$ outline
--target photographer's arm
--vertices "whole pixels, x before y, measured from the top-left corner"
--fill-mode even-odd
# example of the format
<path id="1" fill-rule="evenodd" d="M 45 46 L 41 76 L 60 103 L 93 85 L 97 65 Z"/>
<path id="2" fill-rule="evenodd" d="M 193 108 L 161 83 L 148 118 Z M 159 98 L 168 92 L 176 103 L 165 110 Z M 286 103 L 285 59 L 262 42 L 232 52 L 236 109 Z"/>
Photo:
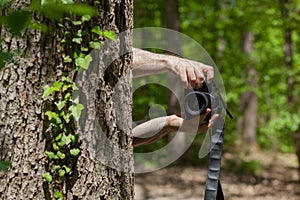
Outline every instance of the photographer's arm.
<path id="1" fill-rule="evenodd" d="M 178 131 L 179 130 L 185 132 L 195 132 L 194 127 L 198 127 L 197 133 L 202 133 L 208 130 L 212 125 L 215 121 L 219 115 L 213 115 L 213 116 L 208 123 L 204 123 L 204 119 L 211 111 L 209 108 L 205 113 L 198 117 L 188 120 L 186 120 L 179 116 L 175 115 L 166 116 L 153 119 L 146 122 L 137 126 L 133 130 L 133 146 L 139 146 L 145 144 L 150 144 L 156 142 L 169 133 Z"/>
<path id="2" fill-rule="evenodd" d="M 185 87 L 188 87 L 188 84 L 190 84 L 192 88 L 201 88 L 204 80 L 204 74 L 206 74 L 208 83 L 212 80 L 214 76 L 214 71 L 213 67 L 206 65 L 202 63 L 170 55 L 152 53 L 150 52 L 135 48 L 133 48 L 133 77 L 148 76 L 146 75 L 156 74 L 168 71 L 170 71 L 174 73 L 180 77 L 181 81 Z"/>

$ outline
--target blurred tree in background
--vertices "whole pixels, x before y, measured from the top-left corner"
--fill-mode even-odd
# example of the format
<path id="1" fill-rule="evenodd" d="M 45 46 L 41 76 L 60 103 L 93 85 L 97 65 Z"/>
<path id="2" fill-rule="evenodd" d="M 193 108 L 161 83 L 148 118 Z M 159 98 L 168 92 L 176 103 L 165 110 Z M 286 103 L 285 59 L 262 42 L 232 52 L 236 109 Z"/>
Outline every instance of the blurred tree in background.
<path id="1" fill-rule="evenodd" d="M 226 90 L 226 99 L 228 107 L 234 113 L 235 121 L 228 120 L 225 136 L 225 150 L 234 150 L 233 145 L 238 153 L 241 148 L 246 152 L 260 150 L 287 153 L 296 153 L 300 161 L 300 133 L 299 95 L 300 89 L 299 85 L 300 79 L 300 34 L 299 26 L 300 18 L 300 0 L 261 1 L 251 0 L 236 1 L 232 0 L 217 0 L 211 1 L 197 0 L 183 1 L 179 0 L 180 31 L 199 42 L 211 56 L 218 67 L 223 79 Z M 164 26 L 164 11 L 167 4 L 160 0 L 135 0 L 135 27 L 155 26 L 160 27 Z M 167 99 L 161 100 L 161 96 L 165 94 L 165 90 L 158 90 L 150 87 L 139 93 L 138 98 L 134 97 L 133 115 L 137 120 L 144 117 L 139 113 L 144 109 L 146 115 L 150 101 L 162 104 L 167 107 Z M 183 55 L 189 55 L 194 53 L 191 49 L 183 48 Z M 153 95 L 149 101 L 149 93 Z"/>

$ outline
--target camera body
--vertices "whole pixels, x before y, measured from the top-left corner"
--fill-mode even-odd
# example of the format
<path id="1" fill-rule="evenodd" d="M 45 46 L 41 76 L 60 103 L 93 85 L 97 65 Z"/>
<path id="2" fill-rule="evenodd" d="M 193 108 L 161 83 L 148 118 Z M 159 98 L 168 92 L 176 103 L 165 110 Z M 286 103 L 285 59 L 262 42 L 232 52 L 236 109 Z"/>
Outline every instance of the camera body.
<path id="1" fill-rule="evenodd" d="M 194 117 L 199 116 L 205 112 L 208 107 L 212 110 L 218 106 L 219 105 L 219 101 L 217 96 L 214 95 L 210 92 L 212 91 L 210 85 L 208 85 L 205 81 L 200 89 L 189 90 L 188 88 L 185 92 L 184 104 L 185 112 L 185 117 L 186 119 L 190 119 Z M 205 120 L 207 123 L 211 117 L 211 113 L 209 113 Z"/>

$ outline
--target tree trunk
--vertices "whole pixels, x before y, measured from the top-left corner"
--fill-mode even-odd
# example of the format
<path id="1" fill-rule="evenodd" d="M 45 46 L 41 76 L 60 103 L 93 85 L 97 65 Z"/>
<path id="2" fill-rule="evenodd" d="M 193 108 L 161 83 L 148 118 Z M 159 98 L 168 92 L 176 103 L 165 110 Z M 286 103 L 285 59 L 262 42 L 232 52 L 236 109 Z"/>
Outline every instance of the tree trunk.
<path id="1" fill-rule="evenodd" d="M 242 95 L 240 100 L 241 106 L 243 113 L 243 117 L 241 126 L 242 130 L 241 134 L 243 142 L 246 144 L 249 150 L 254 150 L 258 148 L 257 141 L 257 113 L 258 101 L 255 92 L 251 91 L 245 91 Z M 246 32 L 242 34 L 242 50 L 249 58 L 249 64 L 251 61 L 250 54 L 253 52 L 254 48 L 253 49 L 254 41 L 254 37 L 252 32 Z M 250 63 L 249 65 L 245 66 L 245 75 L 246 83 L 253 88 L 257 88 L 258 76 L 257 72 Z"/>
<path id="2" fill-rule="evenodd" d="M 0 174 L 0 199 L 52 199 L 54 193 L 53 186 L 44 180 L 42 176 L 47 167 L 47 160 L 44 152 L 47 145 L 45 137 L 47 133 L 45 129 L 45 102 L 42 98 L 43 86 L 59 79 L 62 71 L 62 60 L 61 55 L 57 53 L 58 43 L 62 38 L 58 30 L 46 36 L 35 30 L 26 31 L 20 38 L 13 38 L 2 26 L 1 35 L 4 39 L 2 47 L 8 50 L 21 50 L 23 54 L 15 56 L 16 62 L 8 64 L 0 74 L 0 157 L 1 161 L 5 160 L 11 163 L 7 172 Z M 96 80 L 97 88 L 95 94 L 88 94 L 95 99 L 88 100 L 96 102 L 96 108 L 86 108 L 85 124 L 78 126 L 81 153 L 72 170 L 64 188 L 64 199 L 133 199 L 133 169 L 131 125 L 131 70 L 132 54 L 128 53 L 122 56 L 117 56 L 125 52 L 131 51 L 131 31 L 124 36 L 101 51 L 97 65 L 98 72 L 83 72 L 82 78 L 86 78 L 85 84 Z M 97 24 L 104 30 L 111 30 L 117 33 L 127 30 L 132 29 L 133 9 L 131 0 L 118 1 L 114 0 L 106 0 L 100 2 L 98 18 L 90 24 Z M 30 0 L 17 0 L 10 7 L 15 8 L 21 8 L 29 4 Z M 105 136 L 111 144 L 112 148 L 108 148 L 98 141 Z M 105 71 L 106 60 L 111 56 L 117 57 Z M 98 133 L 95 126 L 98 122 L 102 135 Z M 110 158 L 102 154 L 111 151 Z M 93 79 L 93 75 L 100 75 L 97 79 Z M 81 98 L 86 97 L 83 89 Z M 114 164 L 102 161 L 107 159 Z M 104 156 L 99 158 L 94 156 Z"/>
<path id="3" fill-rule="evenodd" d="M 293 2 L 293 0 L 279 0 L 280 7 L 281 11 L 281 15 L 283 19 L 284 31 L 284 44 L 283 46 L 284 60 L 286 71 L 294 70 L 293 69 L 293 50 L 292 45 L 293 47 L 292 35 L 293 29 L 291 25 L 290 24 L 290 11 L 289 9 Z M 295 76 L 291 76 L 287 78 L 288 97 L 288 101 L 289 105 L 296 110 L 297 110 L 297 103 L 298 99 L 296 94 L 295 91 Z M 298 160 L 298 165 L 299 179 L 300 181 L 300 127 L 298 127 L 298 130 L 294 133 L 296 153 Z"/>
<path id="4" fill-rule="evenodd" d="M 177 76 L 171 73 L 167 73 L 167 82 L 169 90 L 168 95 L 168 113 L 172 114 L 181 112 L 179 102 L 182 102 L 183 96 L 184 96 L 183 91 L 183 87 Z M 180 25 L 179 4 L 179 0 L 165 0 L 164 3 L 164 27 L 176 31 L 180 32 Z M 173 155 L 182 155 L 186 148 L 186 139 L 185 134 L 179 133 L 169 133 L 169 141 L 174 140 L 170 146 L 170 150 Z M 167 49 L 171 49 L 173 54 L 175 54 L 178 56 L 182 56 L 182 43 L 181 34 L 173 34 L 172 37 L 165 35 Z M 181 99 L 177 99 L 178 96 Z"/>

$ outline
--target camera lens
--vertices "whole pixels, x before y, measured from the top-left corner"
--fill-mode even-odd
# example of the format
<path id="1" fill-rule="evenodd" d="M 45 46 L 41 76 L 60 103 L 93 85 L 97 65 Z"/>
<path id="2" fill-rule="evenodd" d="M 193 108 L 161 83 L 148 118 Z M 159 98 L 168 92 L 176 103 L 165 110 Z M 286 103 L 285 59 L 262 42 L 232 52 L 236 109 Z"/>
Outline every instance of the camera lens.
<path id="1" fill-rule="evenodd" d="M 186 95 L 184 105 L 187 116 L 188 115 L 191 117 L 199 115 L 203 113 L 209 105 L 209 101 L 206 95 L 201 92 L 196 91 L 192 91 L 194 92 L 191 92 Z"/>

